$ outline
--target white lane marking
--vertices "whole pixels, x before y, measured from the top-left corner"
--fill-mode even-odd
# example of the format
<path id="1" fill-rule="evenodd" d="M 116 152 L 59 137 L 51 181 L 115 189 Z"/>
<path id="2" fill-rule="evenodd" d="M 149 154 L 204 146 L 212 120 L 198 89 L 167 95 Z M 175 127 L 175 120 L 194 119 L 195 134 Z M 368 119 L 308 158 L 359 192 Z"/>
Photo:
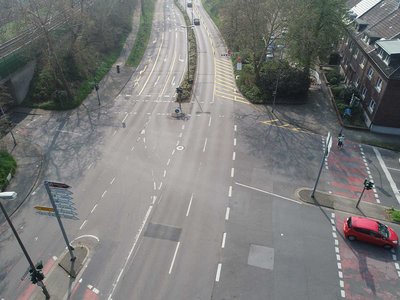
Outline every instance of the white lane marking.
<path id="1" fill-rule="evenodd" d="M 93 163 L 91 163 L 88 167 L 87 169 L 90 169 L 92 167 Z"/>
<path id="2" fill-rule="evenodd" d="M 345 298 L 345 291 L 343 290 L 341 290 L 341 297 L 344 298 Z"/>
<path id="3" fill-rule="evenodd" d="M 234 138 L 233 144 L 235 147 L 237 142 L 236 138 Z"/>
<path id="4" fill-rule="evenodd" d="M 187 210 L 186 216 L 189 216 L 189 214 L 192 202 L 193 198 L 193 194 L 192 193 L 190 200 Z"/>
<path id="5" fill-rule="evenodd" d="M 234 162 L 236 157 L 236 152 L 233 152 L 232 159 Z"/>
<path id="6" fill-rule="evenodd" d="M 215 281 L 218 282 L 219 282 L 220 278 L 222 264 L 220 263 L 219 262 L 217 269 Z"/>
<path id="7" fill-rule="evenodd" d="M 234 130 L 236 133 L 237 129 L 237 125 L 234 125 Z"/>
<path id="8" fill-rule="evenodd" d="M 183 135 L 182 131 L 179 135 L 179 138 L 182 138 Z"/>
<path id="9" fill-rule="evenodd" d="M 154 190 L 158 189 L 157 188 L 156 186 L 156 182 L 154 180 L 153 185 Z"/>
<path id="10" fill-rule="evenodd" d="M 163 176 L 165 179 L 166 175 L 166 170 L 164 170 Z"/>
<path id="11" fill-rule="evenodd" d="M 170 163 L 171 159 L 168 159 L 167 163 L 167 167 Z"/>
<path id="12" fill-rule="evenodd" d="M 160 184 L 158 188 L 158 190 L 160 190 L 163 184 L 161 181 Z"/>
<path id="13" fill-rule="evenodd" d="M 388 169 L 400 172 L 400 169 L 393 168 L 391 167 L 387 167 L 387 169 Z"/>
<path id="14" fill-rule="evenodd" d="M 154 88 L 156 86 L 160 78 L 160 76 L 158 76 L 155 83 L 154 84 Z"/>
<path id="15" fill-rule="evenodd" d="M 232 186 L 229 186 L 228 197 L 232 197 Z"/>
<path id="16" fill-rule="evenodd" d="M 97 203 L 92 209 L 91 212 L 92 214 L 94 212 L 98 205 Z"/>
<path id="17" fill-rule="evenodd" d="M 234 168 L 232 166 L 231 171 L 231 177 L 234 177 Z"/>
<path id="18" fill-rule="evenodd" d="M 335 238 L 337 238 L 337 234 L 334 232 L 332 232 L 332 236 Z"/>
<path id="19" fill-rule="evenodd" d="M 170 266 L 169 273 L 170 274 L 171 274 L 172 270 L 175 260 L 180 244 L 180 242 L 178 242 L 176 247 L 174 255 Z"/>
<path id="20" fill-rule="evenodd" d="M 84 227 L 87 222 L 87 220 L 85 220 L 82 224 L 79 229 L 80 230 Z"/>
<path id="21" fill-rule="evenodd" d="M 152 76 L 152 74 L 154 70 L 157 65 L 157 64 L 161 50 L 163 46 L 164 36 L 164 34 L 162 34 L 161 39 L 161 41 L 159 49 L 151 71 L 146 80 L 143 86 L 138 95 L 140 96 L 145 88 L 149 80 Z M 147 69 L 147 64 L 146 67 Z"/>
<path id="22" fill-rule="evenodd" d="M 102 195 L 101 198 L 103 198 L 107 192 L 107 190 L 105 190 Z"/>
<path id="23" fill-rule="evenodd" d="M 128 112 L 126 112 L 126 114 L 123 120 L 122 121 L 123 124 L 128 116 Z"/>
<path id="24" fill-rule="evenodd" d="M 205 152 L 207 143 L 207 139 L 206 137 L 205 142 L 203 148 L 203 152 Z"/>
<path id="25" fill-rule="evenodd" d="M 114 182 L 116 178 L 115 177 L 111 180 L 110 184 L 112 185 Z"/>
<path id="26" fill-rule="evenodd" d="M 174 148 L 171 154 L 172 155 L 174 155 L 175 151 L 175 150 Z"/>
<path id="27" fill-rule="evenodd" d="M 208 126 L 210 127 L 211 126 L 211 122 L 212 118 L 210 114 Z"/>
<path id="28" fill-rule="evenodd" d="M 178 146 L 180 142 L 179 139 L 176 144 L 176 146 Z"/>
<path id="29" fill-rule="evenodd" d="M 267 194 L 280 198 L 286 200 L 299 204 L 303 204 L 301 203 L 303 202 L 289 198 L 273 193 L 263 190 L 253 187 L 244 184 L 238 183 L 240 182 L 235 182 L 237 185 L 251 189 Z"/>
<path id="30" fill-rule="evenodd" d="M 114 131 L 113 136 L 115 136 L 117 132 L 118 131 Z"/>
<path id="31" fill-rule="evenodd" d="M 55 130 L 61 133 L 66 133 L 73 134 L 77 135 L 82 136 L 82 135 L 83 134 L 74 132 L 62 130 Z"/>
<path id="32" fill-rule="evenodd" d="M 140 236 L 142 231 L 143 231 L 144 227 L 151 212 L 153 207 L 154 206 L 150 205 L 148 210 L 142 223 L 134 239 L 133 245 L 132 246 L 121 270 L 120 276 L 128 263 L 131 256 L 135 248 Z M 108 298 L 108 300 L 111 300 L 114 292 L 117 287 L 118 280 L 112 284 L 113 287 L 111 292 Z M 118 279 L 119 281 L 119 276 Z"/>
<path id="33" fill-rule="evenodd" d="M 379 151 L 374 147 L 373 148 L 373 149 L 385 175 L 386 175 L 387 179 L 389 182 L 395 196 L 399 204 L 400 204 L 400 195 L 399 190 L 396 185 L 396 184 L 393 179 L 385 164 Z"/>
<path id="34" fill-rule="evenodd" d="M 221 248 L 225 248 L 226 235 L 226 231 L 225 233 L 224 231 L 222 241 Z"/>
<path id="35" fill-rule="evenodd" d="M 230 210 L 230 209 L 231 208 L 227 207 L 225 216 L 225 220 L 229 220 Z"/>
<path id="36" fill-rule="evenodd" d="M 185 129 L 185 125 L 182 125 L 181 129 L 182 128 L 183 131 Z"/>

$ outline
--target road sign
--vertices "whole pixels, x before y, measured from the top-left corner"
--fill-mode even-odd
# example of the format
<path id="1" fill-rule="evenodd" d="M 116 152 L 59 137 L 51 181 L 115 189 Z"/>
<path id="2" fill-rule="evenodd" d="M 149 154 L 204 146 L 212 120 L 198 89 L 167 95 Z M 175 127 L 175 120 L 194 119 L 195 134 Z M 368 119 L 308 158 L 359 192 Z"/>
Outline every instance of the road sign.
<path id="1" fill-rule="evenodd" d="M 64 183 L 54 182 L 48 182 L 48 186 L 51 188 L 59 188 L 66 189 L 70 188 L 70 186 Z"/>
<path id="2" fill-rule="evenodd" d="M 52 194 L 56 194 L 71 195 L 74 193 L 68 189 L 55 188 L 51 188 L 51 190 Z"/>
<path id="3" fill-rule="evenodd" d="M 33 207 L 37 210 L 42 211 L 50 212 L 54 212 L 54 209 L 51 207 L 37 206 Z"/>

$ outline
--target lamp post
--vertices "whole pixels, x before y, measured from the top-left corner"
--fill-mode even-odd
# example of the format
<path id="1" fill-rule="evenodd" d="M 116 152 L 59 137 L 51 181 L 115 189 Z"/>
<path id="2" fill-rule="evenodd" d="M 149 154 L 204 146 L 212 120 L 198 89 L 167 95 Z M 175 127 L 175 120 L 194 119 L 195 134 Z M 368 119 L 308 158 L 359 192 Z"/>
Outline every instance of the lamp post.
<path id="1" fill-rule="evenodd" d="M 40 271 L 38 271 L 36 267 L 33 263 L 19 236 L 10 219 L 6 211 L 1 202 L 0 203 L 0 207 L 16 238 L 25 256 L 28 261 L 30 267 L 30 271 L 32 278 L 31 278 L 33 283 L 34 279 L 36 284 L 41 287 L 44 295 L 45 295 L 46 299 L 50 299 L 50 296 L 45 285 L 44 284 L 42 280 L 44 278 Z M 0 195 L 0 199 L 3 200 L 7 200 L 11 201 L 16 199 L 17 193 L 15 192 L 1 192 Z"/>

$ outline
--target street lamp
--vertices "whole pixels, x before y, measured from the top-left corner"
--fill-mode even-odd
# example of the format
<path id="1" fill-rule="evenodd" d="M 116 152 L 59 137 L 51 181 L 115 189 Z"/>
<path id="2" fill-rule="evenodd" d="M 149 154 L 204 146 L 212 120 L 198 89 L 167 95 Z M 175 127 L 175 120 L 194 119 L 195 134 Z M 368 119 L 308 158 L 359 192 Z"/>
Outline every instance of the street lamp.
<path id="1" fill-rule="evenodd" d="M 44 277 L 40 270 L 36 270 L 40 267 L 36 267 L 33 263 L 22 242 L 8 215 L 6 211 L 1 202 L 0 203 L 0 207 L 16 238 L 30 266 L 31 279 L 33 283 L 35 283 L 42 288 L 43 294 L 45 295 L 46 299 L 50 299 L 50 296 L 48 292 L 46 287 L 42 281 Z M 12 192 L 1 192 L 0 195 L 0 199 L 3 200 L 11 201 L 16 199 L 18 193 L 10 191 Z"/>

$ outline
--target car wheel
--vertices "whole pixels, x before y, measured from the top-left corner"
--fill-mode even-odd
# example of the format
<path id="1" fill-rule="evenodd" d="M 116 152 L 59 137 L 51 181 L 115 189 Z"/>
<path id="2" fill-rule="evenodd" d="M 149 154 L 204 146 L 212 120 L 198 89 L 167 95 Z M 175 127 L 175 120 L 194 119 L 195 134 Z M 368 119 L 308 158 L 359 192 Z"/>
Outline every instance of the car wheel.
<path id="1" fill-rule="evenodd" d="M 348 235 L 348 239 L 351 241 L 355 241 L 356 239 L 356 237 L 351 235 L 349 237 Z"/>
<path id="2" fill-rule="evenodd" d="M 383 247 L 388 250 L 392 249 L 392 246 L 388 244 L 385 244 Z"/>

